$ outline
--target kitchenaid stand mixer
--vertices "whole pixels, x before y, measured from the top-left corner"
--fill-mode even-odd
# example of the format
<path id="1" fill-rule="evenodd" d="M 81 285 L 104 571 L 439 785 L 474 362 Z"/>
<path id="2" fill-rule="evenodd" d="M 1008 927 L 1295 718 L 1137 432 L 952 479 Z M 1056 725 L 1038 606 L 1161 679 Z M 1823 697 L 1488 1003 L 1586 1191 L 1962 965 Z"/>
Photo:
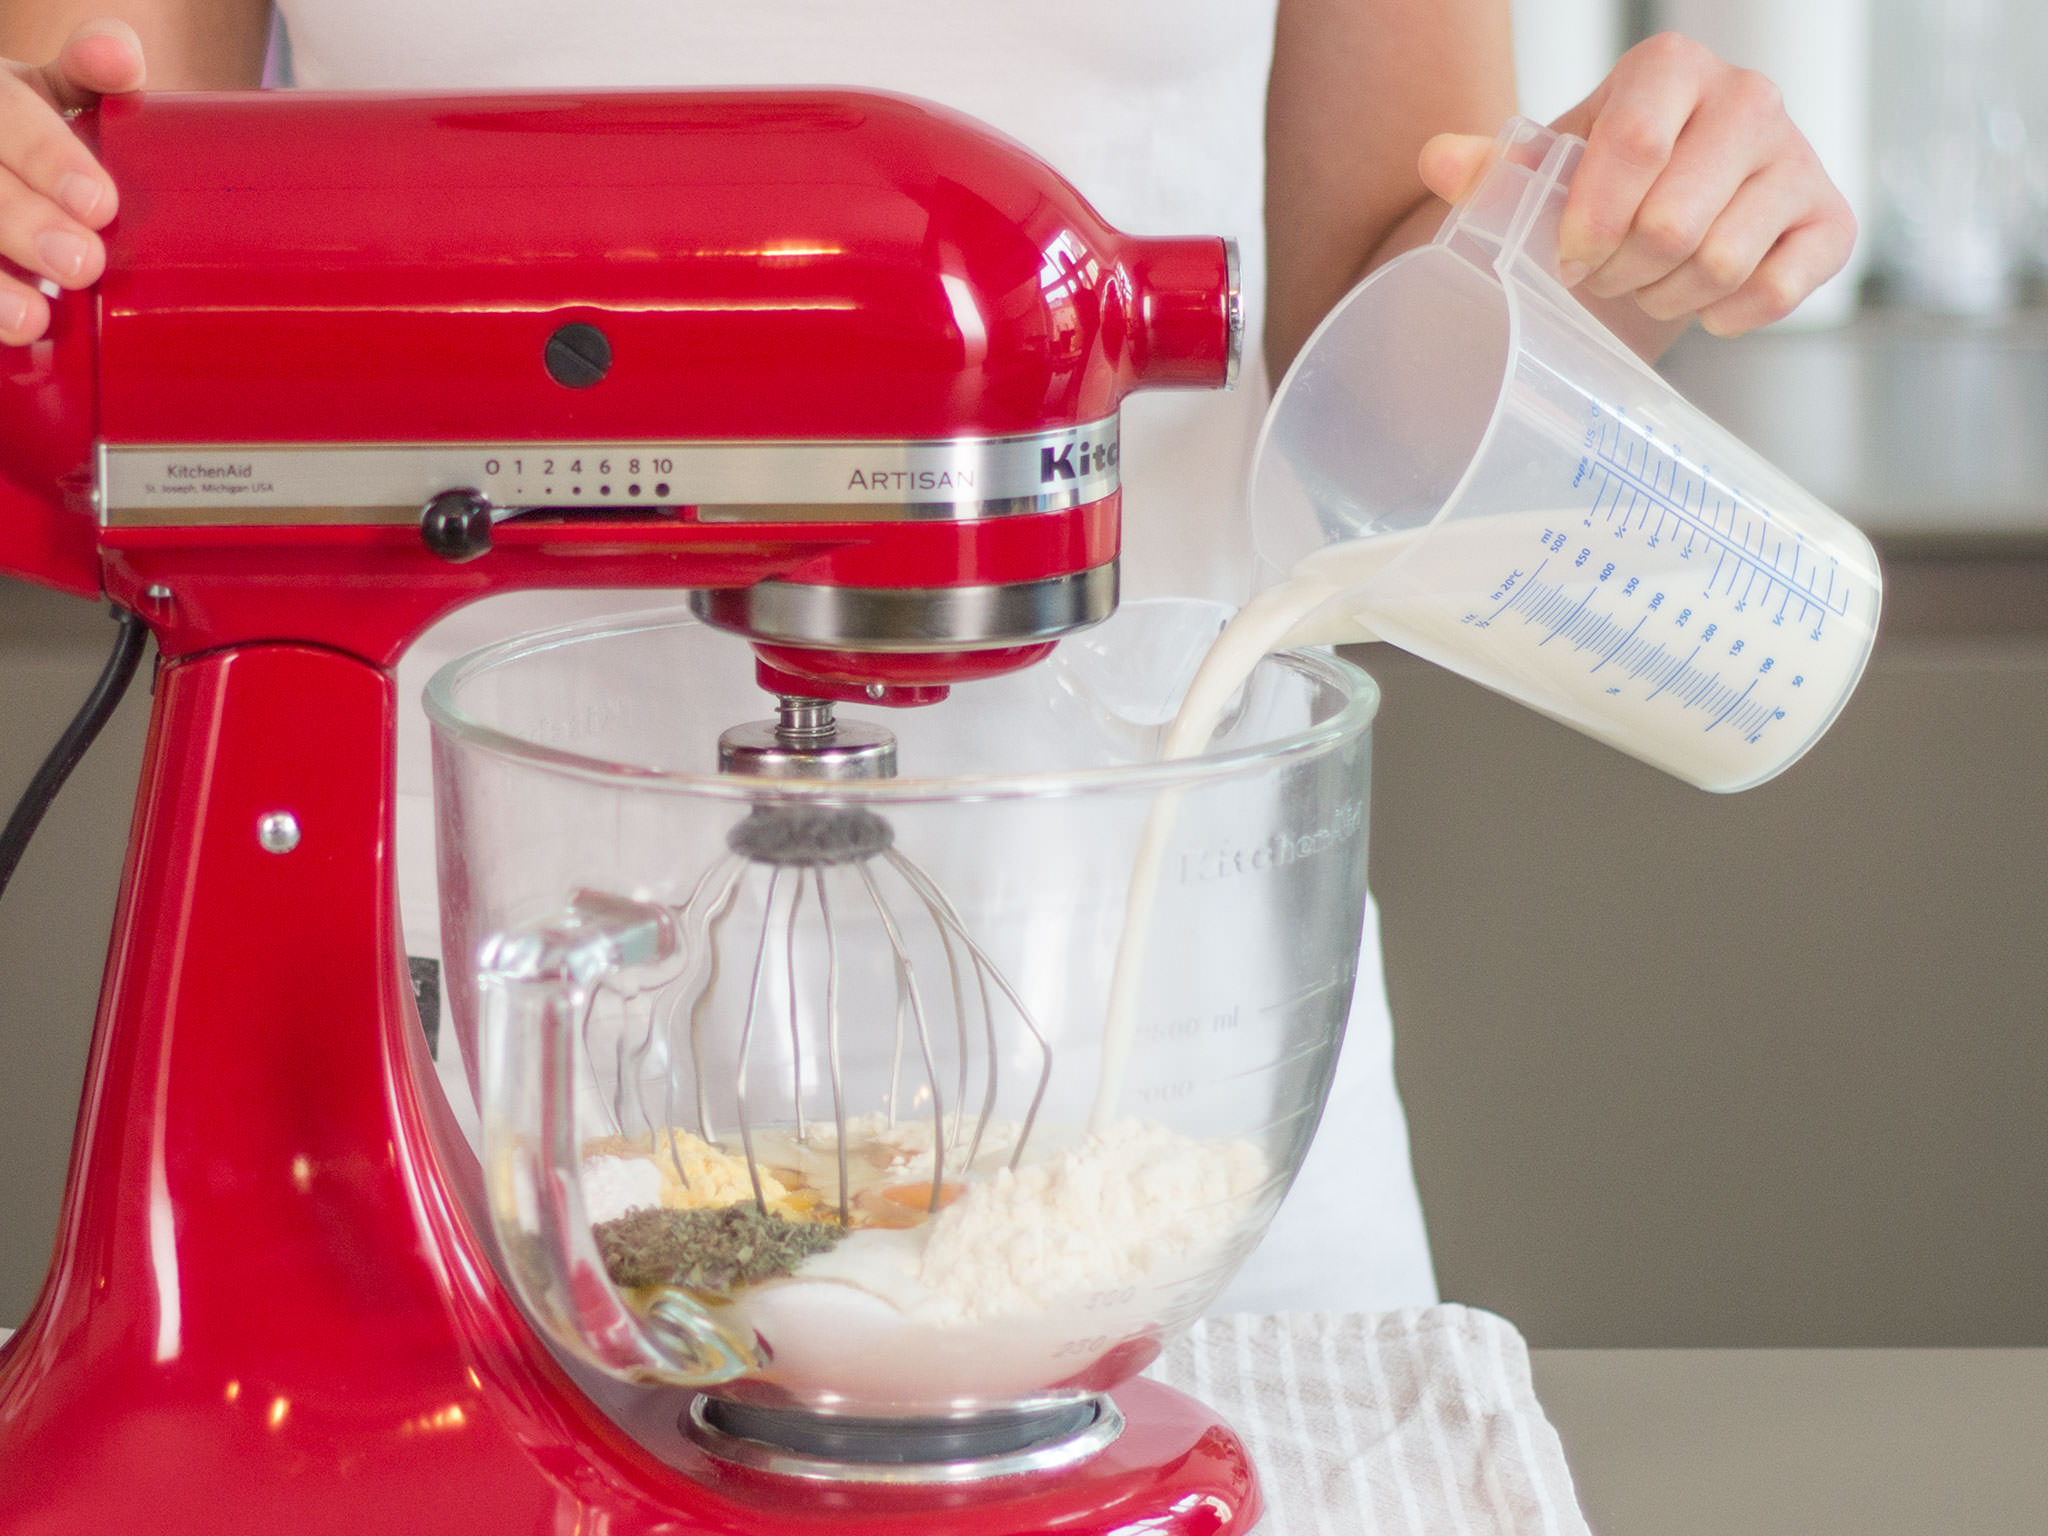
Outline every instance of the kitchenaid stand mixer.
<path id="1" fill-rule="evenodd" d="M 8 1530 L 969 1530 L 1244 1530 L 1257 1510 L 1243 1449 L 1206 1409 L 1143 1382 L 1123 1391 L 1123 1435 L 1061 1479 L 854 1498 L 716 1467 L 686 1480 L 636 1446 L 569 1377 L 515 1308 L 484 1247 L 480 1172 L 436 1089 L 405 979 L 392 868 L 394 661 L 431 620 L 474 597 L 521 587 L 692 588 L 705 619 L 751 640 L 798 750 L 823 736 L 825 702 L 915 703 L 1032 661 L 1115 606 L 1118 400 L 1138 387 L 1220 387 L 1235 367 L 1240 322 L 1226 242 L 1122 237 L 1027 153 L 956 116 L 892 97 L 789 93 L 505 98 L 185 97 L 111 100 L 79 123 L 123 189 L 98 290 L 57 300 L 50 339 L 0 361 L 0 569 L 139 612 L 160 645 L 154 716 L 54 1265 L 34 1312 L 0 1355 L 0 1526 Z"/>

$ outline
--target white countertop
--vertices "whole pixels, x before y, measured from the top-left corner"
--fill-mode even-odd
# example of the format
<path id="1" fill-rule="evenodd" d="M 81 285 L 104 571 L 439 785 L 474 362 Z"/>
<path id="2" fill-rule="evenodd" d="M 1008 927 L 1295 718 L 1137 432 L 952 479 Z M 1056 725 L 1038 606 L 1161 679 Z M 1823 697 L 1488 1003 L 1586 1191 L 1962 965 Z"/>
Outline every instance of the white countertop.
<path id="1" fill-rule="evenodd" d="M 2039 1536 L 2048 1523 L 2048 1348 L 2005 1349 L 1740 1349 L 1530 1350 L 1535 1386 L 1544 1413 L 1562 1438 L 1580 1504 L 1599 1536 Z"/>

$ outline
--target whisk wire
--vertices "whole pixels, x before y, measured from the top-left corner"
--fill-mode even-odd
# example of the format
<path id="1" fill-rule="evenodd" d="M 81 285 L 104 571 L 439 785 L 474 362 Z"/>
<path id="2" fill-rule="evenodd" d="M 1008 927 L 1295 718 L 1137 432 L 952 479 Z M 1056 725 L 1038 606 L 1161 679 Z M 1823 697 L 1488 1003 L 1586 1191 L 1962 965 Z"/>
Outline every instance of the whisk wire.
<path id="1" fill-rule="evenodd" d="M 849 1185 L 849 1157 L 843 1082 L 841 1067 L 838 999 L 839 971 L 834 928 L 823 868 L 816 868 L 812 874 L 824 937 L 826 960 L 825 987 L 825 1012 L 826 1044 L 833 1105 L 838 1181 L 838 1205 L 842 1231 L 850 1226 Z"/>
<path id="2" fill-rule="evenodd" d="M 879 917 L 895 959 L 899 998 L 906 1002 L 917 1033 L 932 1102 L 933 1174 L 929 1210 L 936 1213 L 942 1201 L 945 1158 L 945 1135 L 943 1100 L 924 1009 L 908 950 L 867 862 L 856 868 Z M 901 1011 L 899 1007 L 899 1054 Z"/>
<path id="3" fill-rule="evenodd" d="M 744 860 L 729 853 L 707 870 L 684 905 L 678 927 L 682 939 L 684 962 L 681 976 L 664 991 L 656 1009 L 650 1011 L 650 1053 L 654 1031 L 659 1027 L 667 1069 L 662 1074 L 662 1114 L 658 1120 L 648 1113 L 644 1097 L 641 1106 L 654 1138 L 663 1146 L 670 1167 L 685 1190 L 690 1184 L 673 1131 L 680 1121 L 677 1113 L 676 1032 L 680 1018 L 692 1020 L 691 1049 L 693 1069 L 701 1075 L 693 1004 L 701 989 L 708 991 L 718 975 L 719 959 L 713 939 L 715 928 L 735 900 L 746 868 Z M 706 1103 L 700 1088 L 698 1106 L 701 1132 L 708 1131 Z"/>
<path id="4" fill-rule="evenodd" d="M 952 1144 L 958 1148 L 962 1139 L 963 1118 L 966 1110 L 969 1061 L 971 1049 L 969 1020 L 961 966 L 951 937 L 941 922 L 937 924 L 946 961 L 956 1032 L 956 1075 L 951 1136 Z"/>
<path id="5" fill-rule="evenodd" d="M 706 917 L 702 931 L 703 981 L 682 993 L 689 1003 L 688 1014 L 691 1058 L 697 1101 L 698 1135 L 708 1144 L 716 1145 L 717 1139 L 710 1112 L 709 1079 L 704 1060 L 704 1036 L 708 1013 L 722 967 L 718 935 L 735 904 L 747 861 L 735 857 L 731 879 Z"/>
<path id="6" fill-rule="evenodd" d="M 953 1112 L 952 1144 L 957 1148 L 963 1140 L 968 1094 L 968 1077 L 972 1054 L 971 1023 L 962 967 L 954 936 L 941 910 L 913 884 L 912 889 L 932 920 L 946 958 L 957 1038 L 956 1089 Z M 970 953 L 968 961 L 977 974 L 988 1057 L 989 1083 L 963 1168 L 971 1169 L 993 1107 L 995 1082 L 995 1036 L 986 983 Z"/>
<path id="7" fill-rule="evenodd" d="M 673 985 L 661 988 L 647 1003 L 639 1042 L 629 1048 L 626 1044 L 629 1029 L 622 1027 L 618 1057 L 619 1071 L 612 1099 L 613 1131 L 620 1136 L 629 1135 L 625 1121 L 625 1087 L 630 1079 L 642 1125 L 656 1141 L 663 1139 L 667 1128 L 675 1125 L 676 1074 L 669 1068 L 674 1052 L 667 1044 L 669 1033 L 660 1023 L 679 988 Z M 742 874 L 741 861 L 728 853 L 703 873 L 680 908 L 671 909 L 679 919 L 676 925 L 681 941 L 680 989 L 687 996 L 687 977 L 706 962 L 708 947 L 704 930 L 703 903 L 722 876 L 726 882 L 716 900 L 729 902 Z M 663 1087 L 660 1115 L 650 1109 L 647 1099 L 648 1081 L 657 1075 Z M 668 1138 L 670 1163 L 686 1189 L 689 1182 L 674 1149 L 672 1138 Z M 647 1065 L 659 1042 L 664 1044 L 662 1070 L 651 1074 Z M 589 1031 L 592 1015 L 585 1018 L 585 1030 Z"/>
<path id="8" fill-rule="evenodd" d="M 749 986 L 738 1048 L 736 1079 L 735 1113 L 744 1155 L 757 1209 L 765 1216 L 767 1207 L 747 1111 L 747 1075 L 763 977 L 768 955 L 768 945 L 777 894 L 784 871 L 776 867 L 771 873 L 763 906 L 761 933 Z"/>
<path id="9" fill-rule="evenodd" d="M 790 1036 L 793 1103 L 797 1144 L 804 1145 L 808 1140 L 804 1103 L 802 1034 L 799 1013 L 796 954 L 798 915 L 804 888 L 801 868 L 792 883 L 785 937 L 785 962 L 787 997 L 787 1016 Z"/>
<path id="10" fill-rule="evenodd" d="M 1009 1165 L 1015 1171 L 1048 1091 L 1053 1065 L 1053 1053 L 1049 1042 L 1012 985 L 965 926 L 949 899 L 923 869 L 893 847 L 882 855 L 940 918 L 941 924 L 957 934 L 985 975 L 994 981 L 1040 1049 L 1041 1069 L 1028 1112 L 1021 1126 Z"/>

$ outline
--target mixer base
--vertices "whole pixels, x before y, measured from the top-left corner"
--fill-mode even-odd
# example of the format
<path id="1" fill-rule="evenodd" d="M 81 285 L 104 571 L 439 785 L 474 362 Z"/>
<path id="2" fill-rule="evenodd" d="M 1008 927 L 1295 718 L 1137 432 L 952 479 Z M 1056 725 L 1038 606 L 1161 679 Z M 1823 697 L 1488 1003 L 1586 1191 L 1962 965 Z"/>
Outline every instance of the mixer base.
<path id="1" fill-rule="evenodd" d="M 729 1464 L 812 1481 L 848 1484 L 963 1485 L 1031 1473 L 1047 1474 L 1065 1470 L 1094 1456 L 1121 1436 L 1124 1423 L 1121 1411 L 1108 1396 L 1054 1407 L 984 1415 L 961 1421 L 854 1418 L 766 1408 L 699 1395 L 679 1422 L 684 1435 L 715 1458 Z"/>
<path id="2" fill-rule="evenodd" d="M 1120 1428 L 1105 1447 L 1063 1466 L 964 1483 L 867 1481 L 851 1484 L 785 1471 L 779 1473 L 730 1465 L 693 1441 L 670 1462 L 688 1478 L 749 1510 L 768 1529 L 792 1533 L 859 1532 L 869 1536 L 1030 1536 L 1106 1536 L 1134 1531 L 1163 1536 L 1247 1536 L 1263 1511 L 1256 1477 L 1241 1441 L 1216 1414 L 1192 1398 L 1154 1382 L 1136 1379 L 1110 1393 L 1104 1405 Z"/>

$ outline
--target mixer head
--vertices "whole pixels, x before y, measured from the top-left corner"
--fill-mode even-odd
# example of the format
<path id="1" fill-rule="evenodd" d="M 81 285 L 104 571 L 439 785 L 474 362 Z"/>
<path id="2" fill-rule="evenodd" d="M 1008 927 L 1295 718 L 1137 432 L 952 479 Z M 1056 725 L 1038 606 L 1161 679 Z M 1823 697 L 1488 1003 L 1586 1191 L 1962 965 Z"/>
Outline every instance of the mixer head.
<path id="1" fill-rule="evenodd" d="M 1222 239 L 1134 239 L 1111 230 L 1075 192 L 1016 145 L 944 110 L 899 98 L 841 92 L 406 98 L 292 94 L 115 98 L 78 120 L 124 191 L 98 290 L 58 300 L 50 342 L 0 360 L 0 568 L 136 608 L 170 657 L 255 639 L 316 641 L 386 664 L 439 613 L 496 590 L 538 586 L 689 587 L 705 620 L 755 642 L 764 687 L 806 697 L 928 703 L 954 682 L 1023 666 L 1116 603 L 1120 398 L 1136 388 L 1222 386 L 1234 370 L 1241 332 L 1233 254 Z"/>

